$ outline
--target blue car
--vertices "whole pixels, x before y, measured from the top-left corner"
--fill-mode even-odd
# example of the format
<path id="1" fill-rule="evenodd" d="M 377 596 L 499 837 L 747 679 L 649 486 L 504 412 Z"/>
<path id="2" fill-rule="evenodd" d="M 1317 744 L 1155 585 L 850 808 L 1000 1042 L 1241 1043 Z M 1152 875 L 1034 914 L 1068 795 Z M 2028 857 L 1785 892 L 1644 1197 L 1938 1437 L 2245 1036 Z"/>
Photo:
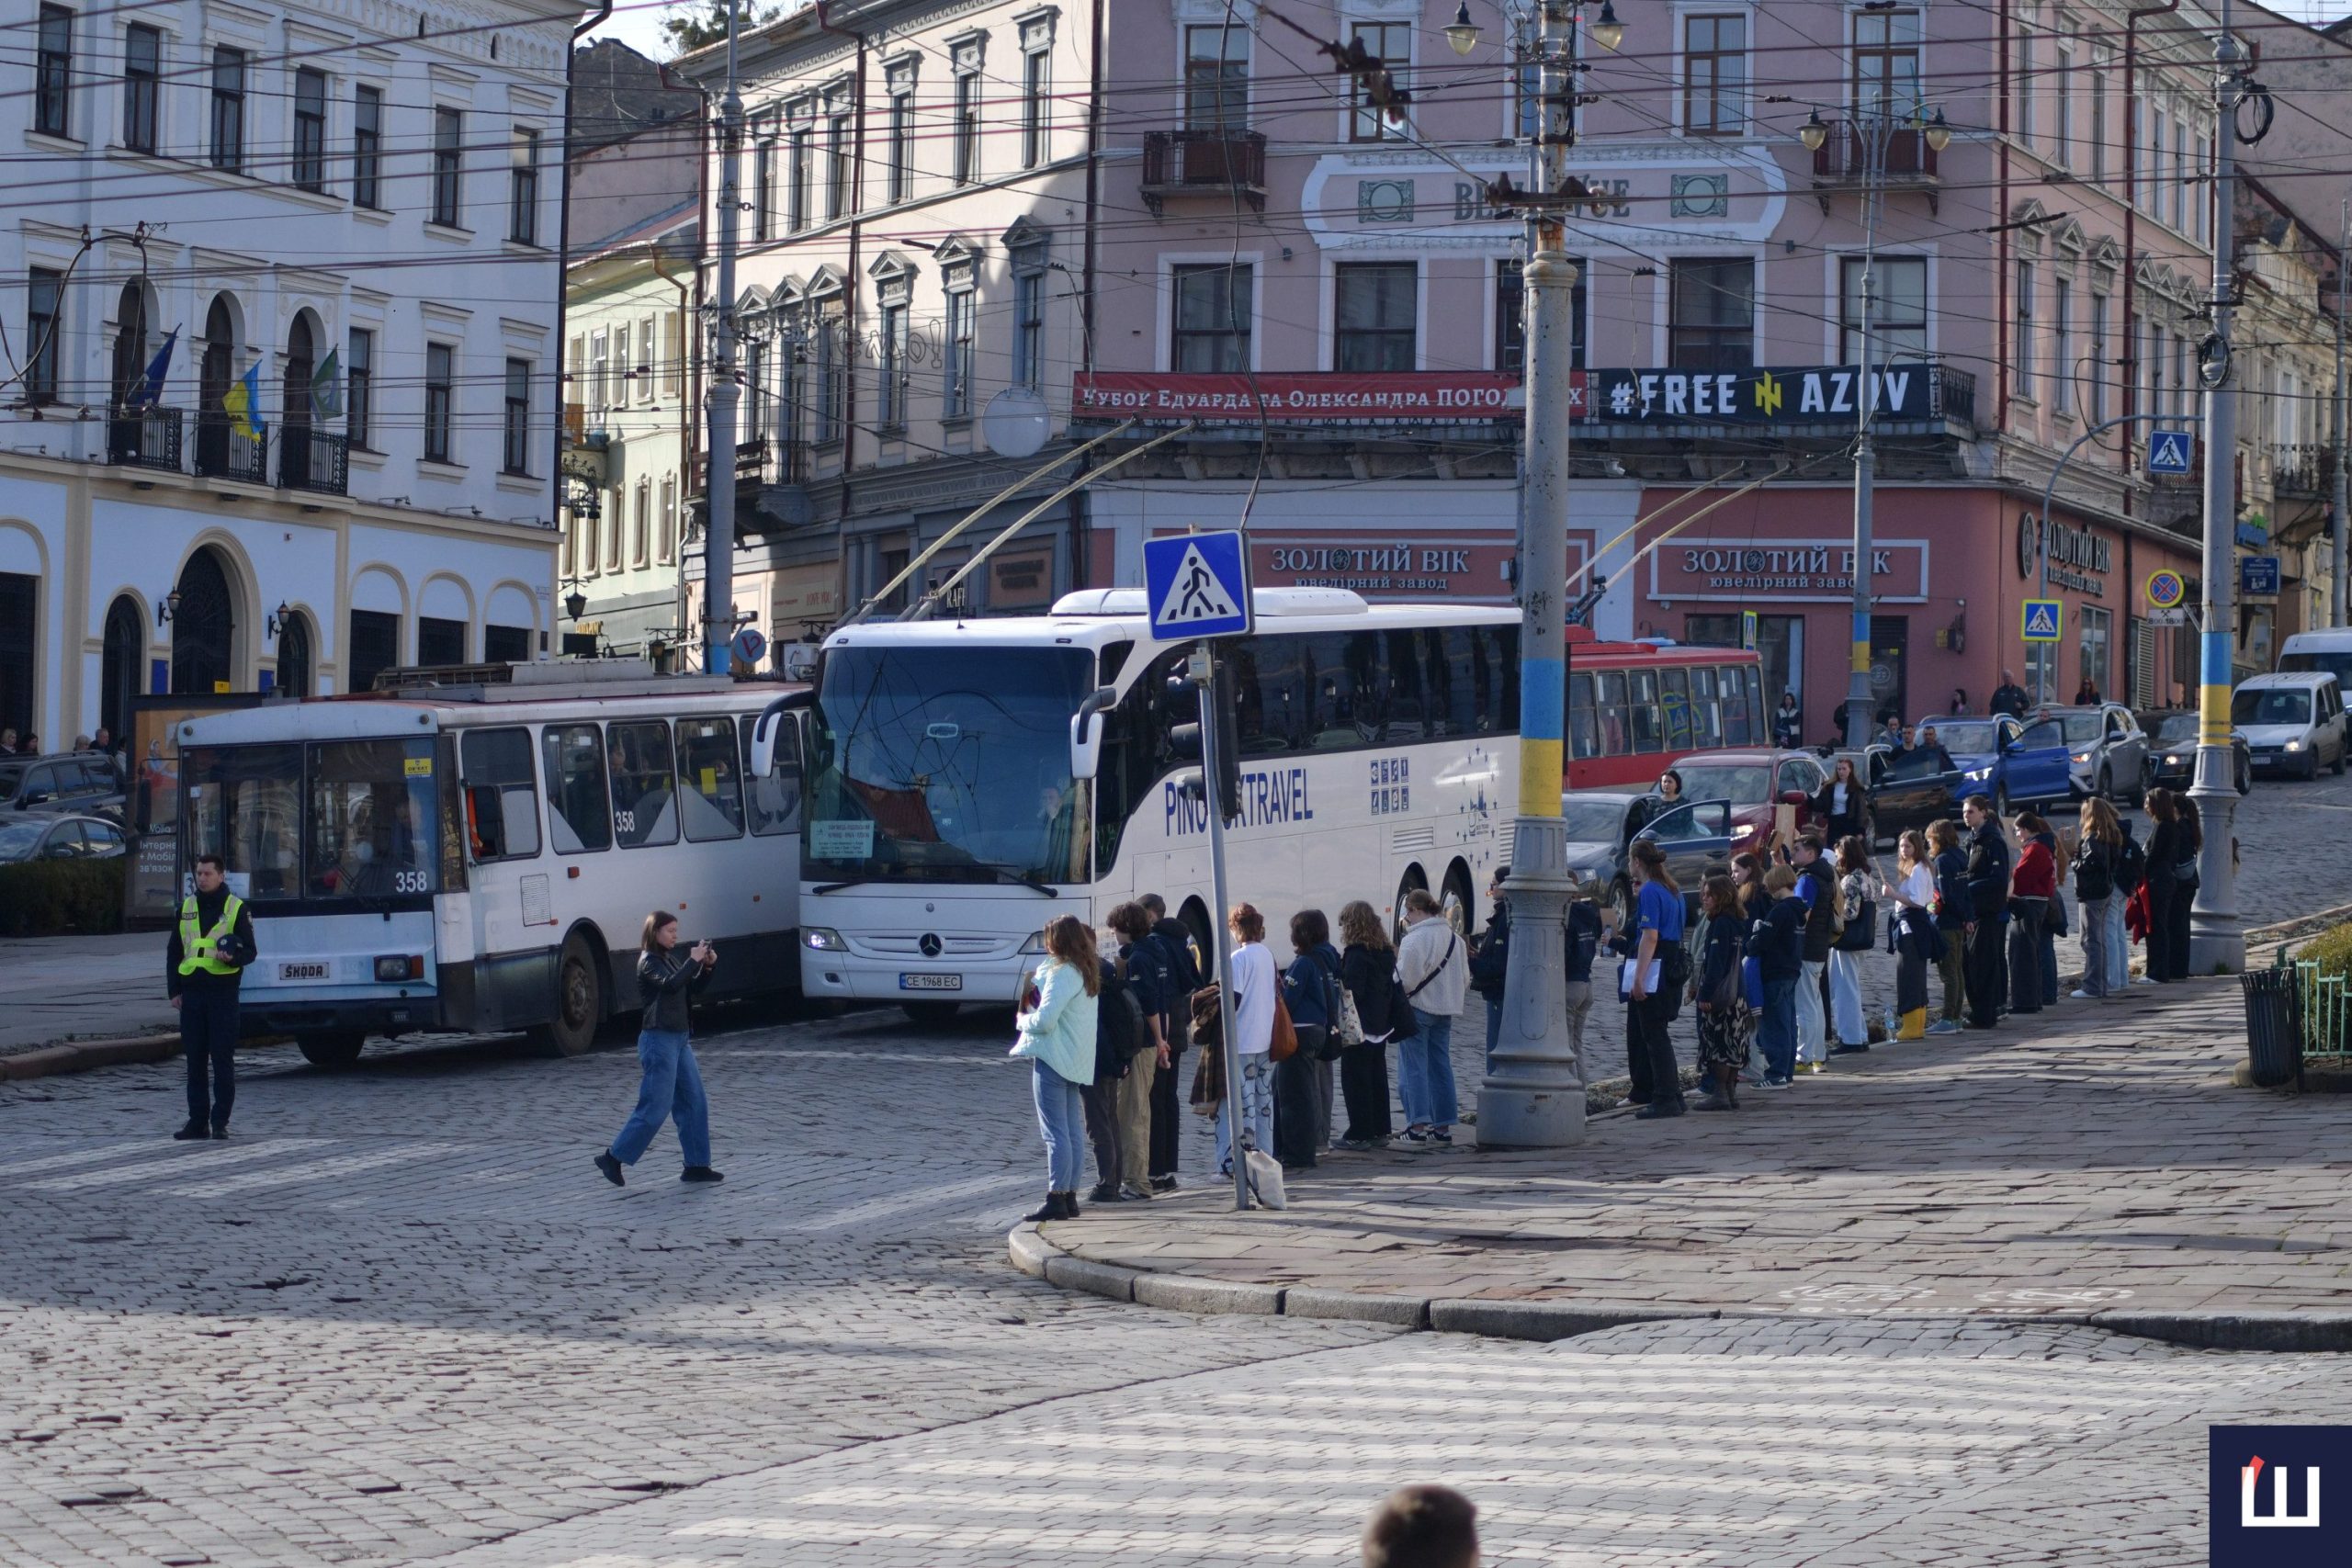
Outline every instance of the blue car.
<path id="1" fill-rule="evenodd" d="M 1961 778 L 1956 792 L 1962 798 L 1979 793 L 1992 796 L 1996 815 L 2006 818 L 2015 807 L 2039 807 L 2045 809 L 2066 803 L 2073 795 L 2071 756 L 2060 721 L 2047 718 L 2027 723 L 2007 714 L 1989 717 L 1939 716 L 1920 720 L 1914 730 L 1923 747 L 1931 739 L 1950 754 Z"/>

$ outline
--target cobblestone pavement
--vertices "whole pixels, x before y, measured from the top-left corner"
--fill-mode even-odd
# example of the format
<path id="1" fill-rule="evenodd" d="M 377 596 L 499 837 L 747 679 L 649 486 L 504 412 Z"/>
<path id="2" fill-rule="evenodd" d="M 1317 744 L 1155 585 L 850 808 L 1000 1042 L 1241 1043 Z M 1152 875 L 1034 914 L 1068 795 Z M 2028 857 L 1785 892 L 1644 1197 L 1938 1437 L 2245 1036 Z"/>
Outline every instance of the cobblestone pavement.
<path id="1" fill-rule="evenodd" d="M 2352 1384 L 2346 1358 L 2242 1356 L 2187 1351 L 2085 1329 L 1926 1321 L 1746 1322 L 1627 1326 L 1544 1348 L 1428 1335 L 1071 1399 L 784 1466 L 458 1555 L 452 1568 L 1017 1568 L 1101 1562 L 1184 1568 L 1349 1563 L 1369 1504 L 1402 1478 L 1447 1481 L 1478 1501 L 1488 1563 L 1572 1565 L 1731 1564 L 2186 1564 L 2203 1561 L 2206 1423 L 2243 1419 L 2334 1419 Z"/>

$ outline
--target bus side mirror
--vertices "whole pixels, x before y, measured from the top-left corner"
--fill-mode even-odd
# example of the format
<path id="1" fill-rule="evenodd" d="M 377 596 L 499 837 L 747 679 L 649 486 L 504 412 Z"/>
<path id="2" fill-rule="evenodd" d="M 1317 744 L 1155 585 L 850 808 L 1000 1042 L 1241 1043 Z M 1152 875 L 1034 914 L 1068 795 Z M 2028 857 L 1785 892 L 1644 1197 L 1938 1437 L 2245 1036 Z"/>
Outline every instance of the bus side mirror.
<path id="1" fill-rule="evenodd" d="M 1092 780 L 1099 771 L 1103 728 L 1100 715 L 1116 704 L 1116 693 L 1110 687 L 1100 687 L 1086 697 L 1070 721 L 1070 770 L 1073 780 Z"/>
<path id="2" fill-rule="evenodd" d="M 772 701 L 752 723 L 748 764 L 752 778 L 765 779 L 774 773 L 775 758 L 784 726 L 793 721 L 789 716 L 796 710 L 811 705 L 811 694 L 800 691 Z"/>

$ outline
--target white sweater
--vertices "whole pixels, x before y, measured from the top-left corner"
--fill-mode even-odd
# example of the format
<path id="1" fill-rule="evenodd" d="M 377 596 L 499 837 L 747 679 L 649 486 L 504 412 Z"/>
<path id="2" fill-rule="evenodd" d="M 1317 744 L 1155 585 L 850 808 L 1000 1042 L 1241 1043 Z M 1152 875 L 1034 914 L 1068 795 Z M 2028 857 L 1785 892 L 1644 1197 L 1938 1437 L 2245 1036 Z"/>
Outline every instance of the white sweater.
<path id="1" fill-rule="evenodd" d="M 1409 927 L 1397 948 L 1397 970 L 1405 990 L 1411 993 L 1410 1005 L 1425 1013 L 1457 1017 L 1463 1010 L 1468 978 L 1467 946 L 1442 916 L 1430 916 Z"/>
<path id="2" fill-rule="evenodd" d="M 1272 1049 L 1274 1004 L 1278 981 L 1272 957 L 1262 942 L 1247 942 L 1233 950 L 1230 965 L 1234 987 L 1236 1048 L 1240 1055 L 1263 1054 Z"/>

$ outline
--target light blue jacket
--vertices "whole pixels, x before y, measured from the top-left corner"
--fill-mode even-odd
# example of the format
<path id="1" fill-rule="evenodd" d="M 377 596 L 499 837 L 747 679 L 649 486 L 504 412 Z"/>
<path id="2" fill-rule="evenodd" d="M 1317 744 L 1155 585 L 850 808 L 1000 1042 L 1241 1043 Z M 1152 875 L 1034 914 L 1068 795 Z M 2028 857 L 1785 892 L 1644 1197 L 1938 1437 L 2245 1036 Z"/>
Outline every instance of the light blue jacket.
<path id="1" fill-rule="evenodd" d="M 1010 1055 L 1039 1059 L 1067 1081 L 1082 1086 L 1092 1084 L 1095 1075 L 1098 998 L 1088 994 L 1079 969 L 1057 959 L 1050 959 L 1037 974 L 1040 999 L 1035 1010 L 1017 1015 L 1018 1037 Z"/>

